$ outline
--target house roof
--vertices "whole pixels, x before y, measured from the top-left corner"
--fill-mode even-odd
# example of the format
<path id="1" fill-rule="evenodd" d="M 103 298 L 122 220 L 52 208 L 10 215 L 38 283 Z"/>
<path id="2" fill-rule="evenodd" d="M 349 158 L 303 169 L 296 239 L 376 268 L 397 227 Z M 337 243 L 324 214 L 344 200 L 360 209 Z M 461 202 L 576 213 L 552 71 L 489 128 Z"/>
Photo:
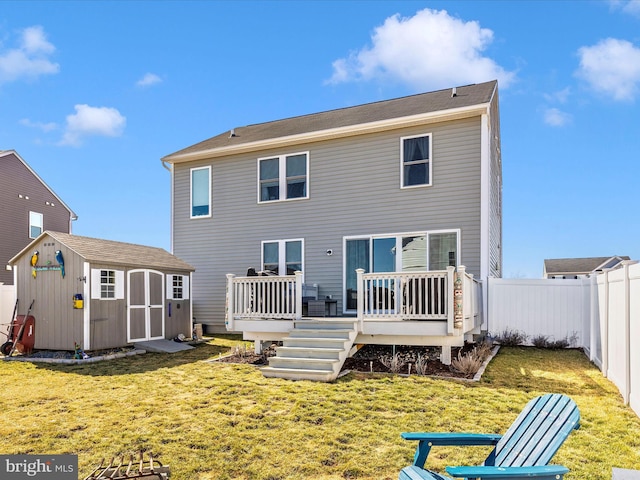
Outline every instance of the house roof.
<path id="1" fill-rule="evenodd" d="M 623 260 L 630 260 L 629 256 L 614 256 L 610 257 L 599 257 L 577 258 L 553 259 L 544 259 L 544 268 L 547 275 L 572 274 L 587 274 L 600 269 L 613 267 Z"/>
<path id="2" fill-rule="evenodd" d="M 29 165 L 15 150 L 6 150 L 4 151 L 0 150 L 0 162 L 5 157 L 12 155 L 16 157 L 37 179 L 57 200 L 64 208 L 68 210 L 73 221 L 78 219 L 77 215 L 73 211 L 46 183 Z"/>
<path id="3" fill-rule="evenodd" d="M 394 125 L 398 128 L 413 123 L 420 124 L 436 117 L 440 120 L 448 118 L 461 118 L 470 115 L 472 111 L 477 114 L 477 107 L 486 110 L 497 88 L 497 80 L 488 82 L 458 87 L 451 89 L 442 90 L 350 107 L 235 128 L 164 157 L 162 162 L 175 163 L 259 149 L 268 146 L 275 146 L 296 140 L 314 140 L 340 137 L 386 129 Z"/>
<path id="4" fill-rule="evenodd" d="M 12 264 L 25 253 L 31 250 L 33 245 L 45 236 L 49 236 L 73 251 L 88 262 L 128 266 L 136 266 L 144 268 L 151 268 L 169 270 L 180 270 L 195 271 L 194 267 L 161 248 L 81 236 L 59 232 L 45 231 L 19 253 L 10 260 Z"/>

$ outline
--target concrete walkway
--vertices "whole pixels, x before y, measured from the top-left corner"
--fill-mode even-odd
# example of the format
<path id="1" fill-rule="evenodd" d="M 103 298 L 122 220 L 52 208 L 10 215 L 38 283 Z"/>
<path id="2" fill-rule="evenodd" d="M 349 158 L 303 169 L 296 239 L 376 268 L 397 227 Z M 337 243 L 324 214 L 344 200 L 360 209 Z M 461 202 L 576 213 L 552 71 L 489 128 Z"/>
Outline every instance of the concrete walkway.
<path id="1" fill-rule="evenodd" d="M 192 349 L 195 347 L 183 342 L 176 342 L 172 340 L 160 339 L 162 340 L 156 340 L 139 342 L 135 342 L 133 346 L 137 349 L 142 349 L 148 352 L 161 353 L 174 353 Z"/>

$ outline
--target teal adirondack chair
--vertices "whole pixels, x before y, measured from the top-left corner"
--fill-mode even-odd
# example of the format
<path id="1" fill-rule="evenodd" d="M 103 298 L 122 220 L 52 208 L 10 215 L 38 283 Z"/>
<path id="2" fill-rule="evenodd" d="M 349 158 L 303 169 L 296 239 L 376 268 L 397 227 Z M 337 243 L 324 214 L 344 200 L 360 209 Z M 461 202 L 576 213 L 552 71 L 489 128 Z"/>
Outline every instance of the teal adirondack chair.
<path id="1" fill-rule="evenodd" d="M 413 464 L 401 470 L 398 480 L 450 480 L 450 478 L 423 468 L 432 446 L 495 446 L 485 461 L 483 466 L 466 466 L 446 467 L 446 472 L 453 477 L 469 479 L 514 479 L 522 477 L 535 477 L 539 480 L 559 480 L 569 471 L 566 467 L 548 464 L 556 452 L 571 432 L 579 427 L 580 414 L 574 401 L 565 395 L 555 394 L 546 394 L 530 401 L 504 435 L 494 434 L 450 433 L 401 433 L 403 439 L 418 441 Z"/>

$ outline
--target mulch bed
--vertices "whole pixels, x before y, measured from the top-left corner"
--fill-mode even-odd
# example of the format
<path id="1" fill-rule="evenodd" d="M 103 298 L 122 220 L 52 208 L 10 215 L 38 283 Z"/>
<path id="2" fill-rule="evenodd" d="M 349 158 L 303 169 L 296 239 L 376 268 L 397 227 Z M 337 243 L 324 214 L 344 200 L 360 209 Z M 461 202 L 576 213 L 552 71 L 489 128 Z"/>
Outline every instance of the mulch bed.
<path id="1" fill-rule="evenodd" d="M 409 373 L 409 363 L 413 364 L 411 374 L 416 375 L 415 364 L 419 354 L 421 358 L 428 358 L 425 375 L 466 379 L 474 378 L 474 374 L 468 375 L 455 371 L 449 366 L 442 364 L 439 358 L 441 350 L 439 347 L 368 345 L 363 345 L 352 357 L 347 358 L 343 366 L 343 371 L 354 371 L 366 373 L 396 373 L 405 374 Z M 261 366 L 268 366 L 268 357 L 275 355 L 275 347 L 264 348 L 262 355 L 257 355 L 250 350 L 239 354 L 231 355 L 215 360 L 220 362 L 246 364 Z M 405 365 L 397 372 L 392 372 L 381 360 L 392 357 L 395 353 Z M 465 345 L 465 347 L 452 347 L 452 358 L 456 358 L 461 348 L 463 353 L 473 348 L 473 345 Z"/>

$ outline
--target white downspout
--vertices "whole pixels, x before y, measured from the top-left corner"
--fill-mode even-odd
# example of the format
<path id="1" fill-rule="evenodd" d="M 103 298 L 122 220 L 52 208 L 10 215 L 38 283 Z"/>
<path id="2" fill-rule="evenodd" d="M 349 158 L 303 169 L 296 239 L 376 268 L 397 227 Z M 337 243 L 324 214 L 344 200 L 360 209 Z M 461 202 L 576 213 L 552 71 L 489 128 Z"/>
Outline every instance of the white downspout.
<path id="1" fill-rule="evenodd" d="M 173 255 L 174 251 L 173 247 L 174 243 L 174 230 L 173 226 L 174 220 L 174 176 L 173 165 L 161 160 L 162 166 L 170 172 L 170 227 L 170 251 Z"/>

